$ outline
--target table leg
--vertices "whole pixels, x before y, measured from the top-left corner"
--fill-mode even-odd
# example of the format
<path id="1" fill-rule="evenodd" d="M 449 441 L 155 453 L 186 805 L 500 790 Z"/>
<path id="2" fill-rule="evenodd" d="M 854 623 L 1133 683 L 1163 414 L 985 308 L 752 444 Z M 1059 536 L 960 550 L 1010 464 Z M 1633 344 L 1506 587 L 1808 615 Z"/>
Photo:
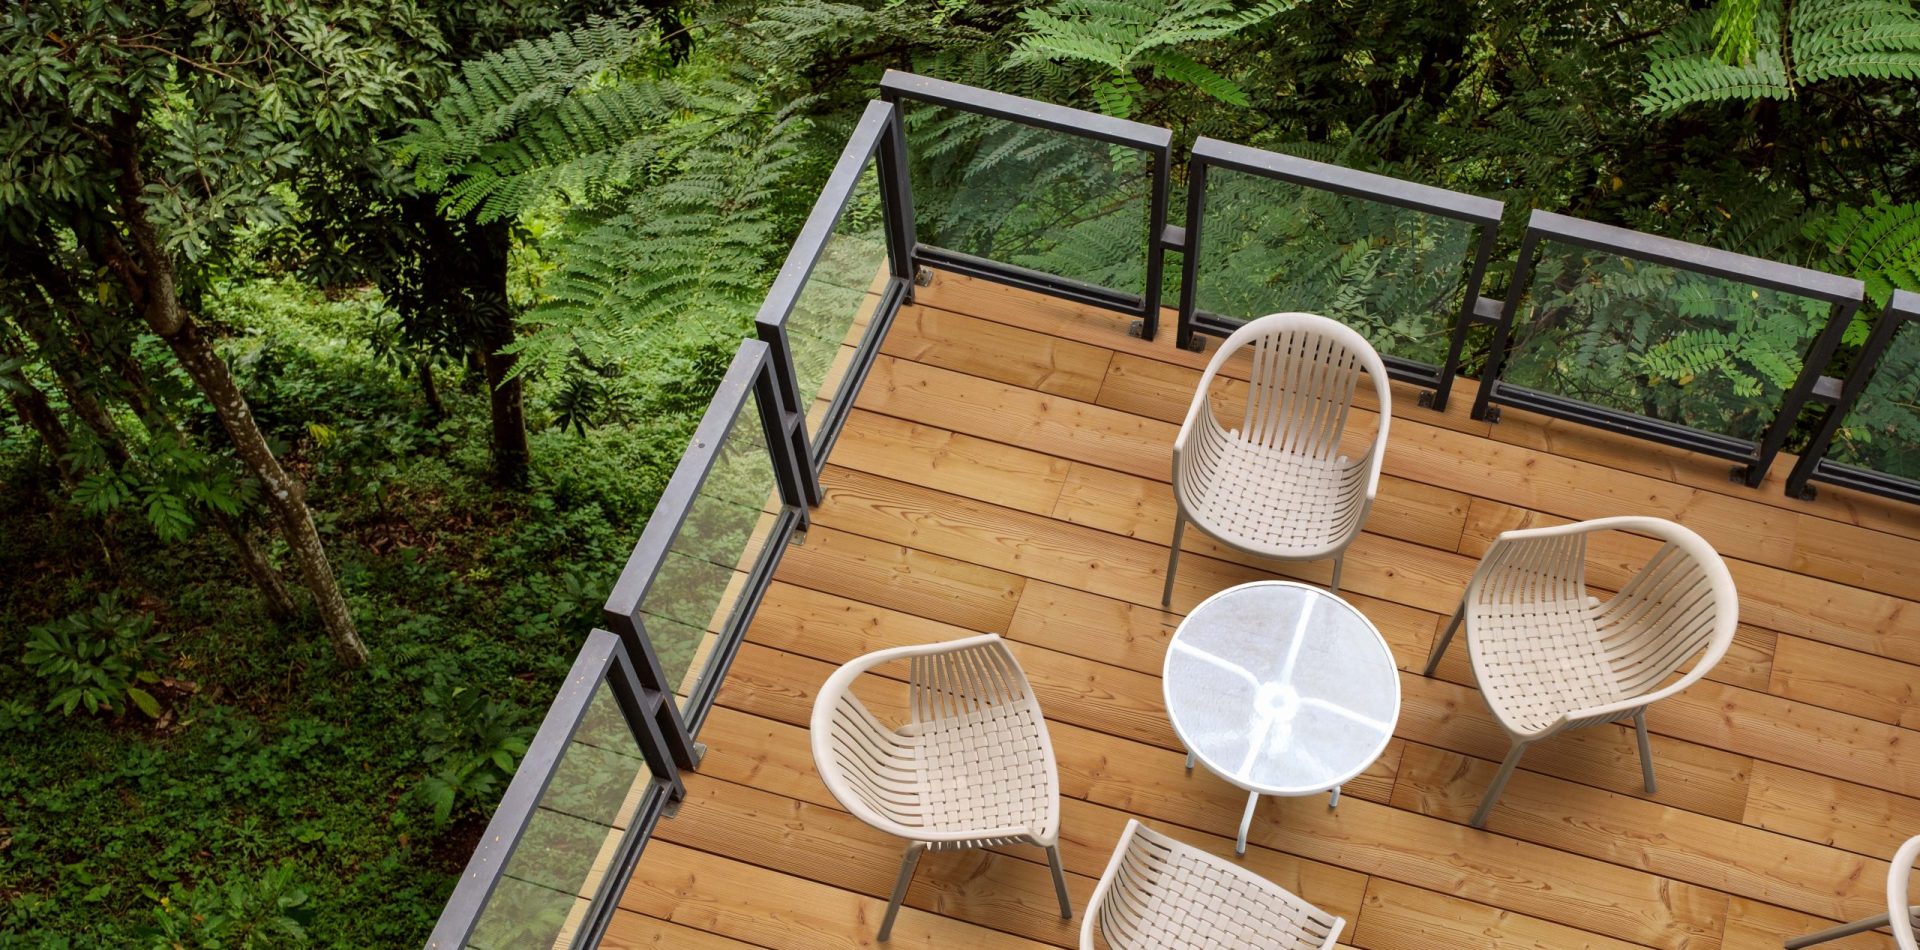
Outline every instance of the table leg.
<path id="1" fill-rule="evenodd" d="M 1195 757 L 1193 752 L 1189 751 L 1187 754 L 1185 765 L 1186 770 L 1191 772 L 1195 765 Z"/>
<path id="2" fill-rule="evenodd" d="M 1244 855 L 1246 850 L 1248 833 L 1254 816 L 1257 803 L 1260 797 L 1258 793 L 1250 793 L 1245 811 L 1239 829 L 1236 845 L 1236 855 Z"/>
<path id="3" fill-rule="evenodd" d="M 1341 790 L 1341 786 L 1335 786 L 1332 790 L 1329 803 L 1329 809 L 1336 808 L 1340 798 Z"/>

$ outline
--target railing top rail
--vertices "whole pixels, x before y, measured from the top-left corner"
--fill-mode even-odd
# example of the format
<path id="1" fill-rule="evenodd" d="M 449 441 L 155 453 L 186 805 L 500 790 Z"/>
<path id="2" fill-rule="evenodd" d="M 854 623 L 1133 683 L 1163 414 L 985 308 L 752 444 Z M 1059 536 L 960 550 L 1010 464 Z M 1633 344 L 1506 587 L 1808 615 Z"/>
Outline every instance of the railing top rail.
<path id="1" fill-rule="evenodd" d="M 889 69 L 880 81 L 883 94 L 889 98 L 904 97 L 1121 145 L 1162 153 L 1171 150 L 1171 130 L 1106 115 Z"/>
<path id="2" fill-rule="evenodd" d="M 1884 312 L 1888 316 L 1897 315 L 1905 319 L 1914 320 L 1920 320 L 1920 293 L 1903 289 L 1898 289 L 1893 292 L 1889 304 Z"/>
<path id="3" fill-rule="evenodd" d="M 619 636 L 598 628 L 589 635 L 559 689 L 445 906 L 426 944 L 427 948 L 462 948 L 470 938 L 522 836 L 544 796 L 561 759 L 586 716 L 595 692 L 611 670 L 626 680 L 629 692 L 639 692 Z"/>
<path id="4" fill-rule="evenodd" d="M 1332 164 L 1316 161 L 1202 136 L 1190 150 L 1194 161 L 1267 177 L 1272 177 L 1357 198 L 1379 201 L 1427 213 L 1490 225 L 1498 225 L 1503 211 L 1503 202 Z"/>
<path id="5" fill-rule="evenodd" d="M 1856 279 L 1651 234 L 1541 210 L 1533 210 L 1528 223 L 1529 235 L 1614 253 L 1838 304 L 1858 304 L 1864 293 L 1864 284 Z"/>
<path id="6" fill-rule="evenodd" d="M 869 102 L 821 191 L 822 197 L 837 196 L 834 201 L 817 201 L 795 239 L 756 316 L 756 323 L 781 326 L 791 314 L 800 294 L 825 248 L 827 240 L 850 202 L 867 163 L 878 149 L 896 109 L 890 102 L 875 100 Z"/>
<path id="7" fill-rule="evenodd" d="M 634 629 L 643 602 L 699 491 L 713 467 L 731 427 L 749 401 L 757 379 L 769 360 L 768 344 L 755 339 L 743 340 L 675 469 L 603 607 L 604 619 L 616 629 Z"/>

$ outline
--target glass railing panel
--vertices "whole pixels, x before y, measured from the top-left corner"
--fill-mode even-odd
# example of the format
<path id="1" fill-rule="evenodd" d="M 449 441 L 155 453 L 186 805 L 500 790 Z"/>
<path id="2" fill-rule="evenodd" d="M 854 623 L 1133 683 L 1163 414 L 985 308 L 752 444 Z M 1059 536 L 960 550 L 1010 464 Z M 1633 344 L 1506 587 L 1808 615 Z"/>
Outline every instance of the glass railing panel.
<path id="1" fill-rule="evenodd" d="M 891 273 L 876 162 L 869 161 L 800 292 L 785 323 L 809 439 L 814 440 L 833 402 L 852 397 L 845 389 L 856 352 L 865 341 L 870 322 L 879 305 Z"/>
<path id="2" fill-rule="evenodd" d="M 683 703 L 705 671 L 704 661 L 737 612 L 748 606 L 742 597 L 750 571 L 769 553 L 769 542 L 782 509 L 773 462 L 766 441 L 757 397 L 750 389 L 741 408 L 715 450 L 714 463 L 687 507 L 687 514 L 669 543 L 653 581 L 640 605 L 641 624 L 654 647 L 668 684 L 678 684 Z"/>
<path id="3" fill-rule="evenodd" d="M 583 719 L 554 768 L 552 779 L 528 821 L 466 943 L 477 950 L 568 947 L 577 933 L 652 780 L 638 742 L 605 680 L 595 688 Z"/>
<path id="4" fill-rule="evenodd" d="M 1920 482 L 1920 323 L 1909 320 L 1898 329 L 1855 404 L 1829 444 L 1825 458 L 1829 461 Z"/>
<path id="5" fill-rule="evenodd" d="M 1560 242 L 1543 241 L 1524 301 L 1515 317 L 1503 383 L 1742 440 L 1760 441 L 1802 370 L 1809 349 L 1833 314 L 1829 302 Z"/>
<path id="6" fill-rule="evenodd" d="M 917 236 L 920 243 L 1136 296 L 1145 294 L 1154 157 L 1143 150 L 938 105 L 903 101 Z"/>
<path id="7" fill-rule="evenodd" d="M 1445 359 L 1482 225 L 1226 168 L 1208 169 L 1194 296 L 1197 310 L 1240 321 L 1276 312 L 1305 311 L 1333 318 L 1358 330 L 1382 354 L 1438 367 Z"/>

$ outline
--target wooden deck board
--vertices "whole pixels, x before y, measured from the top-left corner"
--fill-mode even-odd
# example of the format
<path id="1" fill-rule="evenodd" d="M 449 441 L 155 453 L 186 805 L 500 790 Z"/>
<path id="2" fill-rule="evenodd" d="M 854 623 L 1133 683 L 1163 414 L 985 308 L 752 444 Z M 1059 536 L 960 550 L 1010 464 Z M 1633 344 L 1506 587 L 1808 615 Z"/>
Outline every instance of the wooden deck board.
<path id="1" fill-rule="evenodd" d="M 1495 426 L 1468 417 L 1474 383 L 1463 380 L 1445 414 L 1419 408 L 1399 385 L 1382 495 L 1347 563 L 1343 592 L 1383 630 L 1402 671 L 1403 708 L 1396 740 L 1333 812 L 1318 798 L 1262 802 L 1246 865 L 1349 921 L 1342 944 L 1369 950 L 1461 946 L 1758 948 L 1871 911 L 1892 849 L 1920 826 L 1920 514 L 1842 491 L 1811 501 L 1779 497 L 1779 471 L 1758 491 L 1724 483 L 1725 463 L 1620 440 L 1516 412 Z M 700 738 L 711 748 L 678 817 L 662 822 L 621 905 L 609 946 L 870 946 L 903 846 L 847 816 L 814 775 L 805 729 L 814 693 L 835 666 L 869 650 L 991 631 L 1006 634 L 1047 710 L 1063 783 L 1062 859 L 1079 909 L 1129 815 L 1216 853 L 1229 854 L 1244 795 L 1202 769 L 1189 774 L 1163 709 L 1157 674 L 1181 612 L 1229 584 L 1275 575 L 1325 582 L 1327 564 L 1264 564 L 1189 531 L 1171 611 L 1158 604 L 1171 527 L 1170 442 L 1208 356 L 1130 337 L 1116 315 L 942 272 L 896 320 L 831 457 L 812 530 L 786 554 Z M 1500 530 L 1612 514 L 1659 514 L 1695 527 L 1726 555 L 1743 598 L 1736 648 L 1709 679 L 1649 715 L 1661 791 L 1643 792 L 1632 731 L 1620 725 L 1582 730 L 1532 748 L 1485 832 L 1463 824 L 1506 747 L 1457 640 L 1434 678 L 1419 675 L 1427 652 L 1484 548 Z M 893 946 L 1075 946 L 1079 922 L 1058 920 L 1041 851 L 1015 846 L 923 862 Z M 1626 536 L 1594 544 L 1593 584 L 1611 589 L 1650 542 Z M 859 689 L 878 716 L 903 715 L 903 671 L 882 671 Z M 1840 946 L 1882 946 L 1871 935 Z"/>

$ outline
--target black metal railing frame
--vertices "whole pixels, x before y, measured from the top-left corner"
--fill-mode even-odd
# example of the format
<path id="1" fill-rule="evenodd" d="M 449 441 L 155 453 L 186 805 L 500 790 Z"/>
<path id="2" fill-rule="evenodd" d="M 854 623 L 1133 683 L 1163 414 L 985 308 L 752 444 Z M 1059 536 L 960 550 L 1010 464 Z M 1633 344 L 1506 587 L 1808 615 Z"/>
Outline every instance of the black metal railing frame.
<path id="1" fill-rule="evenodd" d="M 599 885 L 574 942 L 575 946 L 595 946 L 605 927 L 616 898 L 629 878 L 634 859 L 662 815 L 685 794 L 678 767 L 666 753 L 669 744 L 648 709 L 672 705 L 672 695 L 646 686 L 621 637 L 598 628 L 588 636 L 488 824 L 426 944 L 432 950 L 450 950 L 465 947 L 506 870 L 509 860 L 537 810 L 599 687 L 605 683 L 634 734 L 653 777 Z"/>
<path id="2" fill-rule="evenodd" d="M 901 305 L 911 299 L 914 257 L 911 192 L 904 171 L 904 136 L 897 108 L 889 102 L 871 101 L 852 132 L 755 319 L 756 335 L 769 345 L 783 409 L 802 421 L 792 437 L 793 457 L 806 460 L 803 487 L 809 505 L 822 501 L 818 478 L 852 403 L 851 398 L 834 398 L 810 446 L 803 421 L 813 394 L 801 393 L 788 330 L 788 321 L 848 206 L 867 167 L 877 161 L 890 274 L 857 356 L 840 385 L 840 392 L 849 395 L 861 387 L 878 344 Z"/>
<path id="3" fill-rule="evenodd" d="M 1759 485 L 1811 398 L 1865 292 L 1859 280 L 1535 209 L 1530 215 L 1471 414 L 1477 419 L 1498 418 L 1497 405 L 1504 405 L 1737 462 L 1733 476 L 1751 487 Z M 1544 243 L 1552 241 L 1823 301 L 1830 305 L 1829 320 L 1813 340 L 1798 376 L 1759 440 L 1748 440 L 1514 385 L 1502 379 L 1516 321 Z"/>
<path id="4" fill-rule="evenodd" d="M 1183 348 L 1198 348 L 1197 332 L 1227 337 L 1242 324 L 1242 320 L 1200 310 L 1197 303 L 1209 170 L 1216 167 L 1372 202 L 1389 205 L 1472 224 L 1477 230 L 1472 259 L 1466 262 L 1460 309 L 1451 331 L 1445 362 L 1435 366 L 1384 353 L 1383 360 L 1393 378 L 1428 388 L 1420 402 L 1438 411 L 1445 408 L 1471 326 L 1492 321 L 1479 293 L 1492 256 L 1503 209 L 1501 202 L 1358 170 L 1203 137 L 1194 142 L 1188 166 L 1187 222 L 1183 230 L 1167 234 L 1165 244 L 1184 253 L 1176 344 Z"/>
<path id="5" fill-rule="evenodd" d="M 1834 437 L 1860 399 L 1870 381 L 1881 368 L 1879 364 L 1901 329 L 1911 323 L 1920 323 L 1920 293 L 1897 289 L 1877 320 L 1850 372 L 1842 381 L 1824 376 L 1815 387 L 1815 397 L 1827 402 L 1809 444 L 1787 476 L 1786 495 L 1812 498 L 1812 482 L 1821 482 L 1920 504 L 1920 484 L 1896 475 L 1841 463 L 1827 457 Z"/>
<path id="6" fill-rule="evenodd" d="M 1131 332 L 1145 339 L 1153 339 L 1158 329 L 1165 248 L 1162 237 L 1166 227 L 1171 174 L 1171 130 L 1119 118 L 888 69 L 881 82 L 881 98 L 896 107 L 896 126 L 902 137 L 893 157 L 899 162 L 896 174 L 904 184 L 909 178 L 903 116 L 897 111 L 901 102 L 910 101 L 948 108 L 1078 137 L 1139 150 L 1152 160 L 1148 214 L 1142 249 L 1145 259 L 1145 283 L 1139 295 L 918 242 L 912 228 L 911 203 L 905 206 L 913 262 L 976 277 L 1088 305 L 1119 311 L 1140 318 Z"/>
<path id="7" fill-rule="evenodd" d="M 1177 344 L 1187 347 L 1198 333 L 1229 335 L 1239 322 L 1195 308 L 1208 168 L 1218 167 L 1472 223 L 1478 227 L 1445 360 L 1440 367 L 1384 356 L 1394 378 L 1426 387 L 1421 404 L 1444 410 L 1472 326 L 1491 326 L 1492 346 L 1473 409 L 1475 418 L 1496 417 L 1503 404 L 1743 462 L 1747 483 L 1757 485 L 1803 409 L 1815 401 L 1827 407 L 1812 444 L 1789 480 L 1790 494 L 1820 480 L 1920 502 L 1920 486 L 1826 461 L 1820 457 L 1902 324 L 1920 318 L 1920 295 L 1898 291 L 1845 383 L 1822 375 L 1863 295 L 1859 281 L 1544 212 L 1533 211 L 1505 302 L 1479 296 L 1495 246 L 1502 207 L 1497 201 L 1202 137 L 1192 149 L 1186 226 L 1168 225 L 1171 132 L 1126 120 L 890 70 L 881 83 L 881 99 L 868 103 L 755 318 L 755 337 L 741 344 L 602 610 L 605 628 L 593 631 L 576 659 L 443 913 L 427 946 L 458 947 L 469 937 L 600 682 L 609 684 L 644 754 L 654 780 L 599 887 L 575 946 L 595 946 L 655 824 L 685 794 L 680 772 L 696 768 L 702 748 L 694 741 L 787 544 L 809 524 L 808 508 L 822 501 L 819 474 L 895 314 L 912 301 L 919 267 L 936 267 L 1139 318 L 1131 332 L 1151 340 L 1157 331 L 1165 251 L 1184 254 Z M 1835 308 L 1777 416 L 1758 444 L 1504 384 L 1499 378 L 1532 267 L 1548 239 L 1826 300 Z M 1144 293 L 1136 295 L 917 242 L 902 101 L 927 103 L 1141 150 L 1153 158 Z M 644 625 L 642 606 L 732 427 L 751 401 L 759 416 L 782 508 L 683 709 L 676 702 Z M 878 171 L 889 264 L 888 280 L 852 363 L 811 440 L 804 419 L 812 397 L 800 391 L 787 327 L 797 302 L 870 164 Z"/>
<path id="8" fill-rule="evenodd" d="M 607 682 L 654 778 L 625 833 L 573 942 L 575 946 L 595 946 L 656 821 L 685 795 L 680 772 L 697 768 L 701 750 L 692 737 L 697 734 L 790 536 L 807 526 L 806 482 L 813 475 L 804 460 L 804 422 L 783 401 L 771 347 L 761 340 L 745 340 L 740 345 L 601 611 L 606 629 L 593 630 L 550 707 L 430 936 L 429 948 L 459 948 L 469 939 L 551 781 L 599 683 Z M 642 608 L 696 499 L 718 460 L 731 430 L 751 403 L 758 415 L 781 507 L 723 629 L 719 631 L 684 708 L 678 704 L 645 627 Z"/>

